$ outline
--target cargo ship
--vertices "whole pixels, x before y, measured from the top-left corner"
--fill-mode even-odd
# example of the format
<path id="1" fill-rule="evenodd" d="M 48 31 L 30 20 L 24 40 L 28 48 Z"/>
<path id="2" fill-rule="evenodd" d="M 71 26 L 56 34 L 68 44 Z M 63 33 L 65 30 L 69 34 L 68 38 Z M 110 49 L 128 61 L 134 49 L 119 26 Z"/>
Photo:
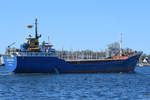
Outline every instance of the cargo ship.
<path id="1" fill-rule="evenodd" d="M 4 56 L 4 60 L 6 68 L 10 71 L 16 73 L 97 73 L 101 72 L 105 73 L 114 72 L 134 72 L 134 70 L 138 61 L 140 56 L 141 56 L 142 52 L 133 52 L 126 54 L 119 54 L 121 55 L 115 54 L 117 55 L 108 58 L 102 59 L 73 59 L 75 60 L 69 59 L 63 59 L 62 55 L 57 56 L 56 53 L 55 49 L 53 49 L 53 45 L 50 44 L 45 42 L 42 42 L 42 44 L 39 43 L 39 38 L 42 36 L 38 34 L 37 27 L 37 18 L 35 21 L 35 36 L 33 39 L 30 35 L 26 40 L 27 40 L 26 43 L 22 44 L 20 48 L 21 49 L 12 50 L 8 49 L 8 54 Z"/>

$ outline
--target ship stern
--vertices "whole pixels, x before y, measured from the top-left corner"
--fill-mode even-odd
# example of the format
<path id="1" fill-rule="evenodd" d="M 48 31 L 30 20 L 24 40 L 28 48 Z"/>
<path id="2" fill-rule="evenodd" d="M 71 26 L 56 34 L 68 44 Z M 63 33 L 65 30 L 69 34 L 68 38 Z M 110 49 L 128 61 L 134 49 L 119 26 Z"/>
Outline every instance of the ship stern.
<path id="1" fill-rule="evenodd" d="M 17 66 L 17 57 L 4 56 L 3 58 L 4 58 L 5 67 L 11 72 L 14 72 Z"/>

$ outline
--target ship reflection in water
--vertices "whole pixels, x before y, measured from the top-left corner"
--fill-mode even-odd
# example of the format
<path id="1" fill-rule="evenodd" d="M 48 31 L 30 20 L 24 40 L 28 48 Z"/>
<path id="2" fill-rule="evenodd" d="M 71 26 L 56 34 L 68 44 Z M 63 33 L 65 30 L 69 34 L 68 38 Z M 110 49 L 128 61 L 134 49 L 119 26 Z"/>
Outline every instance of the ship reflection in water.
<path id="1" fill-rule="evenodd" d="M 150 96 L 150 78 L 149 80 L 150 74 L 150 67 L 136 67 L 136 73 L 111 73 L 85 74 L 64 74 L 60 75 L 54 74 L 16 74 L 8 72 L 7 71 L 4 67 L 0 67 L 0 99 L 3 100 L 34 100 L 32 99 L 41 100 L 149 100 Z"/>

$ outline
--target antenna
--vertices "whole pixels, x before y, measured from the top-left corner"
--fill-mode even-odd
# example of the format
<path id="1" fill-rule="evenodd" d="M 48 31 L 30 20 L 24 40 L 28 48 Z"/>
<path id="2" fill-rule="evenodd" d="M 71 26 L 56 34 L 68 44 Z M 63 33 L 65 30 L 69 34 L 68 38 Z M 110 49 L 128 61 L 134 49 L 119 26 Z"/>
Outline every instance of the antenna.
<path id="1" fill-rule="evenodd" d="M 122 32 L 120 35 L 120 56 L 122 56 Z"/>

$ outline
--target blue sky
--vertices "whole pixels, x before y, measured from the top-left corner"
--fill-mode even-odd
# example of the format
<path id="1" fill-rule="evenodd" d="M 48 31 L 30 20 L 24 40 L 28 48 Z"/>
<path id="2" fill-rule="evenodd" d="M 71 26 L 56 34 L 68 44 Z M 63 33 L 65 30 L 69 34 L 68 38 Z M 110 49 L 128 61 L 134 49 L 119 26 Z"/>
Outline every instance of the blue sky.
<path id="1" fill-rule="evenodd" d="M 119 42 L 120 38 L 120 33 L 123 32 L 123 46 L 124 48 L 128 47 L 137 50 L 141 50 L 148 54 L 150 53 L 150 5 L 150 0 L 5 0 L 1 0 L 0 3 L 0 53 L 4 53 L 5 50 L 8 45 L 14 42 L 17 43 L 13 46 L 19 47 L 20 44 L 24 42 L 29 33 L 34 33 L 34 29 L 27 29 L 26 25 L 30 25 L 34 24 L 35 18 L 38 18 L 39 31 L 42 35 L 40 41 L 47 40 L 47 37 L 50 36 L 50 40 L 53 45 L 55 49 L 60 49 L 63 47 L 68 50 L 72 49 L 75 50 L 89 49 L 91 50 L 98 51 L 105 50 L 108 44 L 115 42 Z"/>

